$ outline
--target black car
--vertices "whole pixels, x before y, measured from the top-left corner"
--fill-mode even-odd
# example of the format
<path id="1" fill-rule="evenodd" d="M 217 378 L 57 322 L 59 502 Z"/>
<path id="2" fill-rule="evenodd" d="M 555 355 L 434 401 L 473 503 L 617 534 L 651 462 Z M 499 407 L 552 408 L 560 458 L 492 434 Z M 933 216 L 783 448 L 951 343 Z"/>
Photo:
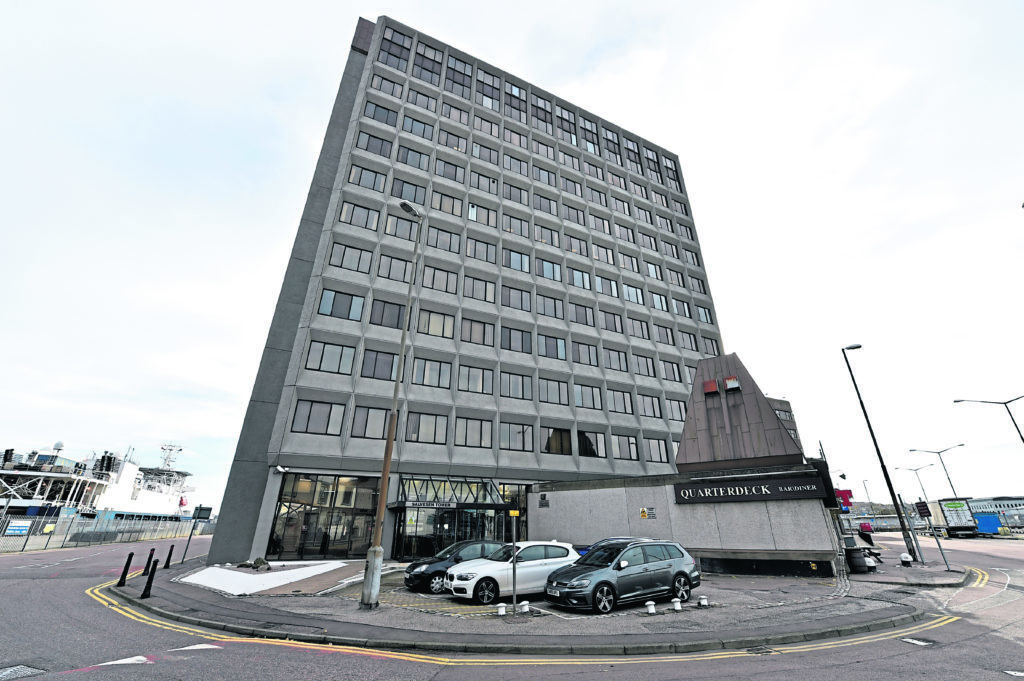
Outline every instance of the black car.
<path id="1" fill-rule="evenodd" d="M 701 574 L 695 560 L 677 542 L 651 539 L 614 539 L 595 543 L 587 553 L 573 564 L 555 570 L 548 575 L 544 598 L 549 602 L 569 608 L 589 608 L 602 615 L 610 612 L 618 602 L 645 600 L 661 597 L 675 597 L 685 602 L 689 600 L 692 589 L 700 585 Z"/>
<path id="2" fill-rule="evenodd" d="M 406 568 L 404 576 L 404 585 L 411 590 L 422 590 L 437 594 L 444 591 L 443 585 L 444 575 L 449 568 L 461 562 L 485 557 L 503 546 L 502 542 L 486 540 L 471 540 L 458 542 L 449 546 L 433 557 L 420 559 L 413 562 Z"/>

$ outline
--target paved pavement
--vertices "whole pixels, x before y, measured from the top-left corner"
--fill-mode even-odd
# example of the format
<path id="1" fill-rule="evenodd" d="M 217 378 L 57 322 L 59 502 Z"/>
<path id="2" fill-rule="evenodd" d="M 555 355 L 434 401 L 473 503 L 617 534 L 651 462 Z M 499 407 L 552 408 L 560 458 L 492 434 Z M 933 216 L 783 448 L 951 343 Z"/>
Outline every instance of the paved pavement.
<path id="1" fill-rule="evenodd" d="M 648 614 L 643 605 L 623 607 L 604 617 L 550 607 L 538 595 L 532 595 L 529 613 L 499 617 L 494 607 L 486 608 L 446 597 L 411 593 L 402 586 L 402 566 L 387 562 L 381 582 L 380 607 L 367 611 L 359 608 L 363 562 L 339 563 L 335 569 L 246 596 L 233 596 L 184 582 L 180 579 L 207 567 L 199 558 L 159 572 L 149 599 L 139 599 L 145 580 L 135 576 L 126 587 L 109 589 L 116 596 L 170 620 L 246 635 L 365 647 L 439 650 L 456 652 L 600 655 L 678 653 L 718 649 L 745 649 L 851 635 L 899 627 L 934 616 L 928 612 L 929 601 L 920 594 L 935 588 L 964 586 L 971 574 L 960 565 L 947 572 L 943 563 L 901 568 L 898 555 L 882 546 L 883 562 L 875 573 L 823 578 L 754 576 L 705 573 L 702 585 L 694 590 L 692 599 L 676 612 L 669 601 L 657 601 L 654 614 Z M 706 596 L 710 607 L 698 607 L 700 596 Z"/>

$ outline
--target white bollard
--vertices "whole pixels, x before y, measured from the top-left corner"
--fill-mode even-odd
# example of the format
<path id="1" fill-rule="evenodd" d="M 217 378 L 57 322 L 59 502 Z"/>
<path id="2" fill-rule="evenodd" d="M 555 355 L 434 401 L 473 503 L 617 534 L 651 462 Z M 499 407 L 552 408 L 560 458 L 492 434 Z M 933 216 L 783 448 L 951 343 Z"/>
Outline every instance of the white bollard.
<path id="1" fill-rule="evenodd" d="M 655 605 L 654 601 L 646 601 L 645 605 L 647 609 L 647 614 L 656 614 L 655 609 Z"/>
<path id="2" fill-rule="evenodd" d="M 520 606 L 520 612 L 523 613 L 529 613 L 529 601 L 523 601 Z"/>
<path id="3" fill-rule="evenodd" d="M 710 607 L 707 596 L 701 595 L 698 600 L 698 607 L 702 608 L 706 608 Z"/>
<path id="4" fill-rule="evenodd" d="M 497 606 L 497 612 L 498 616 L 505 616 L 506 614 L 506 608 L 508 606 L 504 603 L 499 603 Z"/>
<path id="5" fill-rule="evenodd" d="M 681 611 L 681 602 L 679 598 L 674 598 L 672 599 L 673 609 L 676 611 Z"/>

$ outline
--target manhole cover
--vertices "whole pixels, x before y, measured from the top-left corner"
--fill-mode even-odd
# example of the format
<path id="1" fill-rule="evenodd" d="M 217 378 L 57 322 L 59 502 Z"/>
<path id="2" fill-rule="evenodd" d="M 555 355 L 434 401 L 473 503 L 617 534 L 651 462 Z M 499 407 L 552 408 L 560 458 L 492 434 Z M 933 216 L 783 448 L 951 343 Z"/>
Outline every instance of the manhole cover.
<path id="1" fill-rule="evenodd" d="M 6 681 L 40 675 L 45 673 L 45 670 L 30 667 L 23 665 L 18 665 L 12 667 L 0 668 L 0 681 Z"/>

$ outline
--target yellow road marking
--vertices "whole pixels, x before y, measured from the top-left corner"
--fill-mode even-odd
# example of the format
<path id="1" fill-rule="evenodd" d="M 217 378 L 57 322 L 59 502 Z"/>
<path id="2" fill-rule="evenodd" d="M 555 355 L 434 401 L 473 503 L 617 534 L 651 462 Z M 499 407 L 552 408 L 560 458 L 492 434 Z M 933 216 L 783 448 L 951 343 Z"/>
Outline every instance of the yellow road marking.
<path id="1" fill-rule="evenodd" d="M 968 569 L 978 574 L 975 580 L 968 588 L 979 588 L 984 587 L 988 582 L 990 577 L 989 572 L 973 567 Z"/>
<path id="2" fill-rule="evenodd" d="M 451 667 L 474 666 L 571 666 L 614 664 L 642 664 L 672 661 L 696 662 L 746 657 L 761 657 L 764 653 L 751 653 L 744 650 L 723 650 L 695 653 L 652 656 L 542 657 L 483 657 L 463 659 L 331 644 L 311 643 L 286 639 L 266 639 L 257 637 L 222 635 L 185 625 L 159 620 L 122 605 L 101 591 L 117 582 L 110 581 L 85 590 L 89 596 L 110 609 L 134 621 L 167 630 L 221 642 L 249 643 L 356 655 L 381 659 L 389 659 Z M 858 645 L 903 637 L 947 625 L 961 618 L 953 616 L 936 616 L 929 621 L 902 628 L 850 638 L 800 645 L 788 645 L 774 650 L 769 654 L 787 654 Z"/>

